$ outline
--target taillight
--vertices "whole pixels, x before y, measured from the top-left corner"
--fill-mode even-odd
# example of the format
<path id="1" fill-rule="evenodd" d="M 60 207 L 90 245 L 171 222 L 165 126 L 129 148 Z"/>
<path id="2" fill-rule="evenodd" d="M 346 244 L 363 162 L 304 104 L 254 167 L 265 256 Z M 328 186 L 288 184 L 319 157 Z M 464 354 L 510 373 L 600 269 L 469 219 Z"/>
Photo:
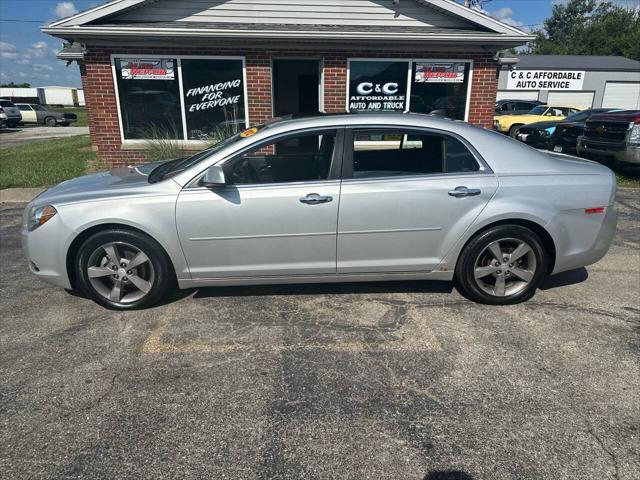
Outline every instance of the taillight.
<path id="1" fill-rule="evenodd" d="M 603 207 L 594 207 L 590 208 L 586 208 L 585 210 L 585 214 L 597 214 L 604 213 L 605 208 Z"/>

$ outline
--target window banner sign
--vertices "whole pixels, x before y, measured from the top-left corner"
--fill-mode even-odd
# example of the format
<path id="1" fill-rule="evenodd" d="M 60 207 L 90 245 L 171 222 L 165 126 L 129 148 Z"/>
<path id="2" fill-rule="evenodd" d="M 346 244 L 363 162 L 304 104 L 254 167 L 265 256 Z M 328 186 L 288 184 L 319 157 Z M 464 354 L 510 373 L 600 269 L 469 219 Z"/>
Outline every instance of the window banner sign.
<path id="1" fill-rule="evenodd" d="M 416 63 L 414 83 L 463 83 L 465 78 L 465 62 L 437 62 L 421 63 Z"/>
<path id="2" fill-rule="evenodd" d="M 406 111 L 406 106 L 408 71 L 409 66 L 407 61 L 381 61 L 355 60 L 350 62 L 349 71 L 350 76 L 348 98 L 348 111 Z"/>
<path id="3" fill-rule="evenodd" d="M 243 62 L 239 59 L 182 59 L 181 63 L 183 86 L 183 91 L 188 139 L 218 140 L 245 129 L 245 106 L 243 76 Z"/>
<path id="4" fill-rule="evenodd" d="M 555 90 L 563 91 L 582 90 L 584 81 L 585 71 L 539 70 L 513 70 L 509 72 L 507 83 L 507 90 Z"/>
<path id="5" fill-rule="evenodd" d="M 174 60 L 170 58 L 140 59 L 133 59 L 125 58 L 119 60 L 122 80 L 174 80 Z"/>

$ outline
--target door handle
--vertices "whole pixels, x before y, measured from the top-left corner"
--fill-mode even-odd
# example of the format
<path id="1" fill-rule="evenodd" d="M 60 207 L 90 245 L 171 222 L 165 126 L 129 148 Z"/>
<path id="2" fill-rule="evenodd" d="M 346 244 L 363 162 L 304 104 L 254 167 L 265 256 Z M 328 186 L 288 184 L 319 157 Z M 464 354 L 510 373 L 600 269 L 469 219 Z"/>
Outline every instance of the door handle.
<path id="1" fill-rule="evenodd" d="M 464 186 L 459 186 L 454 189 L 448 192 L 448 195 L 458 198 L 466 197 L 471 196 L 476 196 L 481 194 L 481 189 L 471 189 Z"/>
<path id="2" fill-rule="evenodd" d="M 302 203 L 313 205 L 331 202 L 334 198 L 331 196 L 323 196 L 316 193 L 311 193 L 303 197 L 298 200 Z"/>

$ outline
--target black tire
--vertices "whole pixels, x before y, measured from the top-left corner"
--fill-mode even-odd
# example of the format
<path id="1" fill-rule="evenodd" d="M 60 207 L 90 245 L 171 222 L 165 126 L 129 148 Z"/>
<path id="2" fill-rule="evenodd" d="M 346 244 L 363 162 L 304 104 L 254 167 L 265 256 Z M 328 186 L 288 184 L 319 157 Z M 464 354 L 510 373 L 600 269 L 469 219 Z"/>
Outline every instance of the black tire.
<path id="1" fill-rule="evenodd" d="M 44 119 L 44 123 L 46 126 L 53 127 L 57 126 L 57 120 L 53 117 L 47 117 Z"/>
<path id="2" fill-rule="evenodd" d="M 518 124 L 510 127 L 509 131 L 509 135 L 511 138 L 515 138 L 517 133 L 517 130 L 522 126 L 523 126 L 522 124 Z"/>
<path id="3" fill-rule="evenodd" d="M 140 232 L 123 229 L 110 229 L 96 233 L 84 241 L 78 251 L 75 264 L 76 287 L 82 294 L 107 308 L 115 310 L 133 310 L 147 308 L 157 304 L 175 290 L 176 281 L 174 272 L 171 262 L 163 248 L 154 239 Z M 147 267 L 152 272 L 151 287 L 148 292 L 142 298 L 131 301 L 126 300 L 127 288 L 135 292 L 135 287 L 131 281 L 128 287 L 123 287 L 124 294 L 121 302 L 113 301 L 107 298 L 96 287 L 91 282 L 88 275 L 89 262 L 99 251 L 104 253 L 102 246 L 113 243 L 118 244 L 119 252 L 125 260 L 127 246 L 137 249 L 145 254 L 151 267 Z M 108 291 L 110 282 L 115 282 L 109 276 L 99 278 Z"/>
<path id="4" fill-rule="evenodd" d="M 528 228 L 517 225 L 498 225 L 480 233 L 465 246 L 457 262 L 455 274 L 455 282 L 457 287 L 463 295 L 475 302 L 492 305 L 510 305 L 526 301 L 532 297 L 546 276 L 548 269 L 548 258 L 542 243 L 537 234 Z M 515 276 L 508 270 L 510 264 L 505 262 L 504 267 L 494 266 L 490 268 L 506 268 L 506 281 L 511 282 L 513 293 L 504 292 L 504 296 L 498 296 L 494 293 L 490 294 L 486 290 L 492 281 L 497 285 L 496 274 L 505 275 L 505 270 L 499 270 L 494 274 L 490 274 L 480 279 L 476 279 L 475 272 L 477 266 L 476 263 L 482 259 L 481 255 L 488 255 L 487 248 L 498 241 L 502 241 L 501 245 L 508 251 L 510 244 L 514 245 L 518 242 L 523 242 L 531 248 L 523 260 L 535 266 L 531 279 L 523 285 L 519 278 Z M 523 269 L 518 269 L 521 273 Z"/>

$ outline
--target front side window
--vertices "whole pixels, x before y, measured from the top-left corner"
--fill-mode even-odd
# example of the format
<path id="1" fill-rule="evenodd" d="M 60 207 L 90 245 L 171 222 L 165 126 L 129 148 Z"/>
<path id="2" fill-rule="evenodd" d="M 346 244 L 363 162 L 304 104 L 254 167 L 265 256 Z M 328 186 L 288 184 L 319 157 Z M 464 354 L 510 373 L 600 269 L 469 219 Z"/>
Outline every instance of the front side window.
<path id="1" fill-rule="evenodd" d="M 336 131 L 331 130 L 316 133 L 295 135 L 266 144 L 261 145 L 225 163 L 224 167 L 226 180 L 230 184 L 266 184 L 275 183 L 320 181 L 328 179 L 335 145 Z"/>
<path id="2" fill-rule="evenodd" d="M 46 112 L 47 110 L 46 108 L 40 105 L 34 105 L 32 106 L 33 110 L 37 111 Z"/>
<path id="3" fill-rule="evenodd" d="M 472 172 L 480 170 L 476 160 L 469 150 L 460 140 L 447 135 L 397 130 L 362 130 L 354 132 L 353 141 L 353 178 L 369 178 L 395 176 L 404 176 Z"/>
<path id="4" fill-rule="evenodd" d="M 516 108 L 513 109 L 528 111 L 536 106 L 535 104 L 525 102 L 523 103 L 518 103 Z"/>

